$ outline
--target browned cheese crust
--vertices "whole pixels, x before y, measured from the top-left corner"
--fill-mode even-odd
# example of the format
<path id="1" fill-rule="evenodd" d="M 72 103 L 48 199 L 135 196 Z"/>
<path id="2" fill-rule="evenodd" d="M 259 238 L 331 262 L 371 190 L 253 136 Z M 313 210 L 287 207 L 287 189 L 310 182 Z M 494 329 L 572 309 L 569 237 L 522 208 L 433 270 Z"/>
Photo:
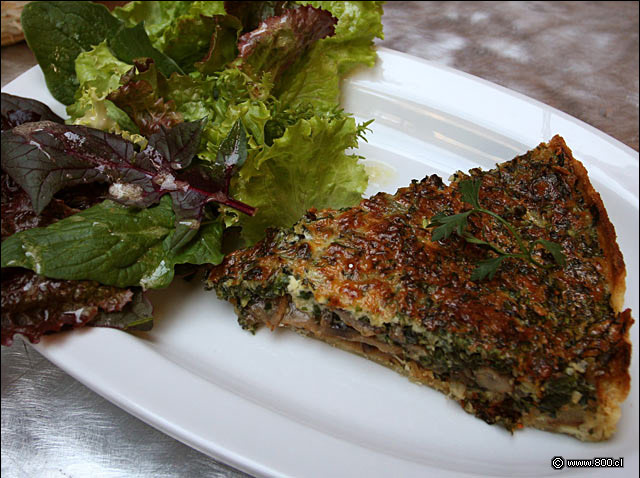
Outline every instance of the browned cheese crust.
<path id="1" fill-rule="evenodd" d="M 234 303 L 242 326 L 254 330 L 258 325 L 285 326 L 376 361 L 452 396 L 467 410 L 489 423 L 499 423 L 512 430 L 528 426 L 569 434 L 587 442 L 608 439 L 614 432 L 629 385 L 631 311 L 623 309 L 626 270 L 613 227 L 599 195 L 594 189 L 582 164 L 574 158 L 561 137 L 556 138 L 490 171 L 472 170 L 467 174 L 456 173 L 448 187 L 435 174 L 398 191 L 395 195 L 381 193 L 350 209 L 311 211 L 289 230 L 268 232 L 266 238 L 255 246 L 229 255 L 210 275 L 209 283 L 219 296 Z M 470 243 L 455 235 L 444 241 L 432 242 L 429 221 L 436 213 L 457 214 L 472 207 L 461 200 L 458 182 L 471 178 L 481 181 L 479 198 L 482 206 L 506 219 L 530 245 L 539 239 L 560 244 L 567 265 L 541 268 L 519 258 L 505 259 L 493 279 L 470 280 L 478 262 L 496 254 L 483 246 Z M 472 214 L 468 219 L 470 233 L 509 252 L 518 252 L 517 240 L 497 220 L 486 214 Z M 538 262 L 553 265 L 552 257 L 544 247 L 534 247 L 532 254 Z"/>

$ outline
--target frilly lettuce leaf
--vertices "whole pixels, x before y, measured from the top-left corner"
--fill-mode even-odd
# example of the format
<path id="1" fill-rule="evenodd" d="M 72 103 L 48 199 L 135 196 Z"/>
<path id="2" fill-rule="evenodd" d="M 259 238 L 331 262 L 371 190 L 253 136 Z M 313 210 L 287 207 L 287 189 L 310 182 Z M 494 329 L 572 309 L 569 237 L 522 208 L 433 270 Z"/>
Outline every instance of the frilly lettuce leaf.
<path id="1" fill-rule="evenodd" d="M 161 123 L 167 126 L 174 125 L 182 121 L 196 121 L 208 116 L 209 121 L 203 133 L 203 140 L 198 155 L 206 161 L 214 162 L 217 155 L 219 146 L 237 120 L 242 122 L 248 134 L 248 143 L 251 148 L 256 148 L 264 143 L 264 127 L 272 118 L 272 114 L 268 91 L 271 86 L 254 83 L 243 73 L 237 69 L 228 69 L 215 76 L 208 76 L 197 73 L 190 75 L 176 75 L 166 78 L 155 69 L 153 63 L 137 65 L 137 70 L 124 78 L 124 84 L 108 97 L 130 114 L 142 131 L 148 134 L 155 132 Z"/>
<path id="2" fill-rule="evenodd" d="M 186 72 L 193 71 L 195 62 L 205 62 L 208 57 L 211 64 L 206 71 L 213 72 L 236 57 L 236 43 L 239 31 L 243 27 L 235 17 L 222 14 L 207 16 L 198 14 L 183 16 L 163 34 L 163 51 L 174 59 Z"/>
<path id="3" fill-rule="evenodd" d="M 199 154 L 204 160 L 212 161 L 216 156 L 220 145 L 236 121 L 241 121 L 248 133 L 248 143 L 251 148 L 259 148 L 264 142 L 264 132 L 265 126 L 271 117 L 271 113 L 263 102 L 252 100 L 248 100 L 237 104 L 232 103 L 227 105 L 226 114 L 219 119 L 219 121 L 210 123 L 205 129 L 203 133 L 204 142 Z"/>
<path id="4" fill-rule="evenodd" d="M 128 27 L 132 27 L 142 22 L 154 47 L 161 48 L 158 39 L 167 28 L 179 17 L 187 12 L 193 2 L 185 1 L 132 1 L 121 7 L 114 8 L 112 14 L 116 17 L 125 22 Z"/>
<path id="5" fill-rule="evenodd" d="M 329 111 L 340 103 L 340 79 L 359 65 L 374 66 L 376 55 L 373 42 L 374 38 L 383 38 L 381 18 L 383 11 L 381 2 L 364 2 L 354 1 L 350 2 L 328 1 L 304 1 L 300 3 L 328 10 L 338 19 L 334 36 L 319 41 L 301 58 L 285 72 L 275 94 L 286 106 L 295 107 L 304 103 L 310 103 L 321 111 Z"/>
<path id="6" fill-rule="evenodd" d="M 163 1 L 134 1 L 122 7 L 116 8 L 112 13 L 132 27 L 142 22 L 153 46 L 171 57 L 186 71 L 192 71 L 194 63 L 201 60 L 206 56 L 210 46 L 212 34 L 216 22 L 212 17 L 225 15 L 224 2 L 220 1 L 197 1 L 193 2 Z"/>
<path id="7" fill-rule="evenodd" d="M 154 134 L 163 128 L 170 128 L 182 122 L 184 117 L 176 110 L 174 102 L 166 98 L 167 80 L 162 74 L 158 72 L 152 59 L 135 60 L 135 69 L 131 69 L 121 80 L 123 84 L 116 90 L 108 94 L 107 99 L 126 112 L 136 125 L 144 136 Z"/>
<path id="8" fill-rule="evenodd" d="M 338 208 L 352 205 L 358 202 L 367 185 L 367 175 L 363 166 L 358 163 L 358 156 L 345 154 L 345 149 L 357 146 L 357 138 L 360 132 L 353 118 L 339 114 L 334 116 L 314 116 L 307 120 L 299 120 L 295 125 L 288 127 L 282 137 L 275 139 L 272 146 L 266 147 L 248 159 L 232 184 L 233 196 L 258 208 L 254 217 L 240 217 L 244 237 L 254 242 L 260 239 L 267 227 L 289 227 L 310 208 Z"/>
<path id="9" fill-rule="evenodd" d="M 97 94 L 102 97 L 120 86 L 120 77 L 132 68 L 132 64 L 126 63 L 116 58 L 107 45 L 107 41 L 105 40 L 88 51 L 83 52 L 79 54 L 75 61 L 75 71 L 81 88 L 86 86 L 95 88 Z"/>
<path id="10" fill-rule="evenodd" d="M 80 95 L 73 104 L 67 107 L 67 112 L 70 116 L 68 124 L 85 126 L 123 135 L 125 133 L 133 132 L 125 137 L 129 138 L 135 138 L 137 142 L 144 139 L 137 134 L 138 128 L 124 111 L 120 109 L 107 99 L 99 97 L 95 88 L 89 87 L 82 90 Z"/>
<path id="11" fill-rule="evenodd" d="M 268 74 L 274 83 L 289 66 L 299 58 L 308 47 L 320 39 L 334 35 L 336 19 L 327 11 L 308 6 L 293 9 L 286 10 L 282 15 L 268 18 L 262 22 L 257 29 L 246 33 L 240 37 L 238 44 L 239 56 L 235 65 L 257 81 Z"/>
<path id="12" fill-rule="evenodd" d="M 208 50 L 205 56 L 199 61 L 195 63 L 195 68 L 203 74 L 212 74 L 219 70 L 236 57 L 237 53 L 237 42 L 242 26 L 238 19 L 230 15 L 217 15 L 213 17 L 199 17 L 203 19 L 211 18 L 205 22 L 212 24 L 212 28 L 213 34 L 209 33 L 210 38 Z"/>
<path id="13" fill-rule="evenodd" d="M 243 26 L 242 31 L 247 32 L 257 29 L 260 23 L 270 17 L 282 15 L 288 8 L 294 8 L 296 2 L 290 1 L 227 1 L 224 6 L 227 13 L 234 16 L 240 20 Z"/>
<path id="14" fill-rule="evenodd" d="M 129 72 L 121 79 L 122 85 L 108 95 L 109 99 L 128 113 L 143 134 L 149 135 L 159 131 L 161 126 L 170 127 L 184 121 L 196 121 L 207 117 L 213 122 L 220 122 L 227 114 L 228 102 L 220 97 L 216 90 L 218 82 L 216 77 L 202 75 L 196 72 L 191 75 L 172 74 L 168 79 L 157 70 L 154 63 L 150 61 L 136 62 L 136 69 Z M 234 116 L 224 134 L 228 131 L 238 115 L 229 115 Z"/>
<path id="15" fill-rule="evenodd" d="M 75 61 L 75 68 L 79 86 L 75 96 L 75 101 L 66 108 L 70 117 L 67 123 L 86 126 L 114 133 L 130 132 L 137 133 L 138 129 L 129 116 L 105 97 L 119 87 L 121 76 L 131 69 L 132 65 L 118 60 L 109 49 L 105 40 L 90 50 L 80 53 Z"/>

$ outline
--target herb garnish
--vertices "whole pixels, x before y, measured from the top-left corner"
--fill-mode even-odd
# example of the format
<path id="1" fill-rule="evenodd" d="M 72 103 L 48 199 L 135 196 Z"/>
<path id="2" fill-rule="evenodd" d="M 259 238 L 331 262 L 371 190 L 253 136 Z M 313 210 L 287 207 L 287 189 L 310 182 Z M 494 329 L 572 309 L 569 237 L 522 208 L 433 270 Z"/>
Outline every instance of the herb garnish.
<path id="1" fill-rule="evenodd" d="M 547 269 L 554 266 L 542 263 L 533 257 L 532 253 L 536 245 L 539 244 L 551 253 L 556 264 L 561 266 L 565 265 L 565 257 L 559 244 L 539 238 L 528 244 L 523 239 L 511 224 L 501 216 L 481 206 L 479 200 L 480 180 L 470 179 L 472 180 L 463 180 L 458 183 L 462 201 L 474 207 L 462 213 L 448 216 L 441 212 L 432 217 L 426 227 L 438 226 L 432 231 L 432 241 L 440 241 L 448 238 L 454 232 L 466 241 L 473 244 L 486 246 L 498 254 L 498 256 L 480 261 L 471 276 L 471 280 L 481 280 L 487 278 L 492 279 L 504 260 L 508 258 L 517 258 L 522 259 L 536 266 Z M 473 236 L 467 229 L 468 225 L 468 217 L 473 214 L 486 214 L 498 220 L 511 234 L 514 238 L 520 251 L 519 253 L 510 253 L 503 250 L 497 245 Z"/>

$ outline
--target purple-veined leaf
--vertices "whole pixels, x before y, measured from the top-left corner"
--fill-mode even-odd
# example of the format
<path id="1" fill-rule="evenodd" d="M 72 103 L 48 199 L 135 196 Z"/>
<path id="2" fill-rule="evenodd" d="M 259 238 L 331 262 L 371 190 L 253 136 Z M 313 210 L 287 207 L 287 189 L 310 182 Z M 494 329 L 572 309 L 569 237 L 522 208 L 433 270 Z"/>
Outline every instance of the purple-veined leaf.
<path id="1" fill-rule="evenodd" d="M 276 82 L 280 75 L 313 44 L 318 40 L 334 35 L 337 19 L 327 11 L 308 6 L 303 6 L 298 8 L 286 10 L 282 15 L 270 17 L 260 23 L 258 28 L 241 36 L 238 42 L 239 55 L 236 63 L 239 68 L 249 75 L 257 79 L 266 73 L 270 73 L 272 81 Z"/>
<path id="2" fill-rule="evenodd" d="M 152 306 L 143 296 L 140 288 L 130 288 L 126 289 L 103 285 L 93 281 L 75 281 L 51 279 L 39 275 L 29 270 L 17 268 L 2 268 L 2 295 L 1 344 L 6 347 L 12 344 L 14 334 L 19 333 L 25 336 L 33 343 L 37 343 L 43 335 L 67 328 L 74 328 L 90 325 L 102 326 L 122 329 L 141 328 L 147 330 L 152 326 Z"/>
<path id="3" fill-rule="evenodd" d="M 135 59 L 133 68 L 123 76 L 121 80 L 122 86 L 109 94 L 107 98 L 129 115 L 138 127 L 142 135 L 147 136 L 160 131 L 162 127 L 170 128 L 183 121 L 183 115 L 176 110 L 173 100 L 165 101 L 163 95 L 166 88 L 166 78 L 158 72 L 152 58 Z"/>
<path id="4" fill-rule="evenodd" d="M 68 328 L 75 328 L 87 325 L 128 329 L 147 330 L 152 327 L 152 306 L 144 297 L 140 287 L 120 288 L 102 285 L 93 281 L 74 281 L 46 278 L 26 269 L 18 268 L 2 268 L 2 313 L 1 344 L 7 346 L 12 344 L 14 334 L 19 333 L 36 343 L 42 335 Z M 16 233 L 36 227 L 44 227 L 81 211 L 103 200 L 106 193 L 106 185 L 81 185 L 65 189 L 57 194 L 39 216 L 33 210 L 29 196 L 8 175 L 2 172 L 2 240 Z"/>
<path id="5" fill-rule="evenodd" d="M 2 225 L 1 232 L 2 240 L 18 232 L 35 227 L 44 227 L 58 220 L 76 213 L 103 201 L 106 197 L 108 186 L 100 184 L 83 185 L 67 188 L 57 194 L 39 215 L 33 209 L 30 197 L 10 176 L 3 171 L 1 179 L 2 217 Z"/>
<path id="6" fill-rule="evenodd" d="M 1 93 L 1 131 L 9 130 L 24 123 L 40 121 L 51 121 L 63 124 L 64 120 L 53 112 L 48 106 L 36 100 L 12 95 L 5 93 Z"/>
<path id="7" fill-rule="evenodd" d="M 36 214 L 40 214 L 58 191 L 65 187 L 94 182 L 108 182 L 109 176 L 135 183 L 144 183 L 145 175 L 140 171 L 135 169 L 128 163 L 135 155 L 134 145 L 118 136 L 82 126 L 68 126 L 46 121 L 26 123 L 11 130 L 2 132 L 2 169 L 10 175 L 29 195 Z"/>
<path id="8" fill-rule="evenodd" d="M 215 202 L 235 208 L 248 214 L 253 214 L 254 209 L 229 197 L 228 186 L 235 164 L 241 163 L 246 155 L 246 137 L 240 125 L 231 130 L 227 141 L 230 160 L 223 155 L 221 161 L 229 166 L 220 171 L 218 177 L 209 179 L 201 178 L 202 187 L 196 187 L 188 181 L 189 175 L 178 176 L 178 172 L 188 168 L 198 149 L 205 120 L 181 123 L 170 130 L 163 127 L 149 138 L 149 143 L 143 151 L 137 153 L 133 144 L 119 136 L 83 126 L 70 126 L 47 122 L 28 123 L 2 133 L 2 167 L 29 195 L 36 214 L 41 213 L 56 193 L 65 187 L 96 182 L 110 183 L 109 198 L 131 207 L 145 208 L 157 203 L 164 194 L 171 194 L 177 229 L 170 246 L 174 250 L 183 246 L 197 233 L 206 203 Z"/>

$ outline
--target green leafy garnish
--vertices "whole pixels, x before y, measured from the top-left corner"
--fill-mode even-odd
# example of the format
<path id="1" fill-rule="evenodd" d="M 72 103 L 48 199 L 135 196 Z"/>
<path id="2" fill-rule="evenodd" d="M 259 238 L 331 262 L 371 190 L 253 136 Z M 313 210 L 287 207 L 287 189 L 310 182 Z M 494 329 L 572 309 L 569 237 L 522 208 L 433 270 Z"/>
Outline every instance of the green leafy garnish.
<path id="1" fill-rule="evenodd" d="M 75 70 L 75 60 L 80 54 L 114 35 L 121 27 L 122 22 L 112 16 L 105 6 L 89 2 L 74 2 L 52 1 L 50 2 L 31 2 L 25 5 L 21 18 L 25 38 L 43 71 L 48 88 L 55 99 L 67 105 L 73 102 L 78 83 Z"/>
<path id="2" fill-rule="evenodd" d="M 565 266 L 565 257 L 559 244 L 539 238 L 528 245 L 511 223 L 496 213 L 484 208 L 480 205 L 479 196 L 481 181 L 475 179 L 459 181 L 458 186 L 462 201 L 472 206 L 472 209 L 453 215 L 447 215 L 440 213 L 433 216 L 428 223 L 427 227 L 436 226 L 432 233 L 431 239 L 435 242 L 445 240 L 455 233 L 469 243 L 487 247 L 496 253 L 498 256 L 480 261 L 471 276 L 471 280 L 492 279 L 503 262 L 507 258 L 519 258 L 536 266 L 547 269 L 554 266 L 542 263 L 533 257 L 534 248 L 538 243 L 549 252 L 558 266 Z M 486 214 L 494 218 L 504 226 L 514 238 L 520 251 L 514 253 L 506 252 L 497 245 L 473 236 L 468 230 L 468 218 L 473 214 Z"/>
<path id="3" fill-rule="evenodd" d="M 129 63 L 136 57 L 150 57 L 157 63 L 158 69 L 167 76 L 174 72 L 182 73 L 180 67 L 168 56 L 154 47 L 149 39 L 142 23 L 132 28 L 127 28 L 123 22 L 112 15 L 104 6 L 89 2 L 44 1 L 46 2 L 31 2 L 24 8 L 21 19 L 26 40 L 43 71 L 47 85 L 54 98 L 67 105 L 74 103 L 75 93 L 79 85 L 75 67 L 75 60 L 82 53 L 88 51 L 105 40 L 117 58 Z"/>
<path id="4" fill-rule="evenodd" d="M 173 279 L 175 265 L 185 263 L 198 264 L 209 263 L 216 264 L 222 260 L 221 243 L 223 225 L 220 220 L 206 219 L 192 240 L 177 252 L 172 246 L 173 236 L 176 232 L 175 221 L 171 199 L 165 195 L 157 206 L 141 209 L 128 208 L 108 200 L 79 213 L 61 220 L 45 228 L 32 228 L 13 235 L 2 242 L 2 267 L 23 267 L 50 278 L 77 280 L 96 280 L 103 284 L 119 287 L 141 286 L 146 289 L 167 287 Z"/>
<path id="5" fill-rule="evenodd" d="M 294 125 L 286 129 L 284 135 L 274 141 L 272 146 L 263 148 L 260 153 L 249 159 L 234 180 L 232 187 L 233 196 L 256 207 L 258 212 L 251 218 L 242 216 L 240 220 L 245 237 L 253 243 L 262 237 L 266 227 L 289 227 L 311 207 L 324 208 L 337 208 L 358 202 L 367 185 L 367 175 L 357 156 L 345 153 L 345 149 L 356 146 L 357 127 L 354 118 L 339 116 L 334 118 L 314 116 L 309 120 L 300 120 Z"/>

